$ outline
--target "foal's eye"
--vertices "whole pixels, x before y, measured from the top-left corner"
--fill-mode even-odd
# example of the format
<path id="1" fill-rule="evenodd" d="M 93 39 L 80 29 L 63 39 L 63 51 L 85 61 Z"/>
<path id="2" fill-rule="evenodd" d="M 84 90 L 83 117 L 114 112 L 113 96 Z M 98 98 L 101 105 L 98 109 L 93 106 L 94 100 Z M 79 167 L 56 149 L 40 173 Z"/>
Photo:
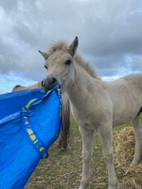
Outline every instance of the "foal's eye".
<path id="1" fill-rule="evenodd" d="M 71 60 L 69 58 L 65 63 L 65 65 L 70 65 L 71 64 Z"/>
<path id="2" fill-rule="evenodd" d="M 49 68 L 45 65 L 44 68 L 47 69 Z"/>

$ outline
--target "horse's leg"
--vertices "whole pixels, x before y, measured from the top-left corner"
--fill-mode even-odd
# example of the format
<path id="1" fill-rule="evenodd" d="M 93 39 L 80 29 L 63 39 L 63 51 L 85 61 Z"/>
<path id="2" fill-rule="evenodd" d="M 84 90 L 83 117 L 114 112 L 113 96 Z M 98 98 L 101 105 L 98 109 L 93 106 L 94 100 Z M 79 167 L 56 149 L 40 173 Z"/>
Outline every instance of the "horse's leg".
<path id="1" fill-rule="evenodd" d="M 82 166 L 82 178 L 81 183 L 79 189 L 86 189 L 89 183 L 90 177 L 90 163 L 92 147 L 92 143 L 94 132 L 92 130 L 88 130 L 84 128 L 80 127 L 80 131 L 82 139 L 82 159 L 83 157 L 82 161 L 83 165 Z"/>
<path id="2" fill-rule="evenodd" d="M 116 175 L 115 169 L 114 168 L 113 159 L 113 155 L 112 138 L 112 128 L 110 124 L 106 125 L 100 125 L 98 131 L 101 138 L 102 144 L 102 150 L 104 158 L 107 164 L 108 176 L 108 181 L 109 187 L 107 188 L 112 189 L 117 189 L 118 187 L 118 181 Z"/>
<path id="3" fill-rule="evenodd" d="M 141 161 L 141 157 L 142 141 L 142 128 L 141 123 L 139 117 L 139 115 L 135 116 L 137 117 L 132 121 L 133 128 L 134 126 L 135 139 L 136 143 L 135 141 L 135 152 L 134 157 L 132 162 L 132 166 L 135 165 L 136 165 Z"/>

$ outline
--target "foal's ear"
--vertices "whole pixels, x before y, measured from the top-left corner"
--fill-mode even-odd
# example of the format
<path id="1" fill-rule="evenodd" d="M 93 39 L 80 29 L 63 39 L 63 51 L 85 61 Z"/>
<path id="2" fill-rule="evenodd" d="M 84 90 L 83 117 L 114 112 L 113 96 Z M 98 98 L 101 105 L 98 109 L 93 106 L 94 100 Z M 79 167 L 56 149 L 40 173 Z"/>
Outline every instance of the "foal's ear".
<path id="1" fill-rule="evenodd" d="M 78 37 L 75 37 L 74 41 L 73 41 L 69 47 L 69 51 L 72 56 L 74 56 L 76 52 L 78 45 Z"/>
<path id="2" fill-rule="evenodd" d="M 48 54 L 45 52 L 38 50 L 38 51 L 44 58 L 46 61 L 48 58 Z"/>

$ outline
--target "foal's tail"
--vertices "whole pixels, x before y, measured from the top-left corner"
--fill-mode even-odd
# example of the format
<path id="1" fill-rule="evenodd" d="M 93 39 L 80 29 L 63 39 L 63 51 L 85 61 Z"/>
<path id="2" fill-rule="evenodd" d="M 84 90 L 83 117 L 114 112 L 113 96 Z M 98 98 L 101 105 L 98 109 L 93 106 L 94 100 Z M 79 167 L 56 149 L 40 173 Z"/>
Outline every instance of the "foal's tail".
<path id="1" fill-rule="evenodd" d="M 62 98 L 62 128 L 61 137 L 59 142 L 59 146 L 63 147 L 60 149 L 63 151 L 65 151 L 67 149 L 69 140 L 70 128 L 70 105 L 69 100 L 67 96 L 67 95 L 64 94 Z"/>

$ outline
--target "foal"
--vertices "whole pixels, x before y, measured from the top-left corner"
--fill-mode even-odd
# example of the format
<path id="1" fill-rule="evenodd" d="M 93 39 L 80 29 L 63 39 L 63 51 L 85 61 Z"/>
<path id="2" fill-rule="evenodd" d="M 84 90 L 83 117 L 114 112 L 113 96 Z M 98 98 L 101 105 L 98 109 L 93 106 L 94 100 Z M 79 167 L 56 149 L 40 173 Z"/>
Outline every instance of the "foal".
<path id="1" fill-rule="evenodd" d="M 131 165 L 135 165 L 139 163 L 141 159 L 140 155 L 140 151 L 142 147 L 142 129 L 139 117 L 142 105 L 142 74 L 132 74 L 121 78 L 115 81 L 109 82 L 105 82 L 98 77 L 96 73 L 90 65 L 76 52 L 78 45 L 78 38 L 76 37 L 74 41 L 69 45 L 65 41 L 60 41 L 52 45 L 48 52 L 44 52 L 38 51 L 43 55 L 45 59 L 45 66 L 48 70 L 48 74 L 42 82 L 42 88 L 46 91 L 48 90 L 57 84 L 61 86 L 62 90 L 67 93 L 71 104 L 72 113 L 79 126 L 82 139 L 82 153 L 83 157 L 82 178 L 81 183 L 79 189 L 86 189 L 89 183 L 90 173 L 90 164 L 91 154 L 93 135 L 95 130 L 97 130 L 101 138 L 102 144 L 102 150 L 104 157 L 106 161 L 108 173 L 108 189 L 118 189 L 118 182 L 115 171 L 113 161 L 112 134 L 112 127 L 126 123 L 132 121 L 134 128 L 135 132 L 136 142 L 134 158 Z"/>

